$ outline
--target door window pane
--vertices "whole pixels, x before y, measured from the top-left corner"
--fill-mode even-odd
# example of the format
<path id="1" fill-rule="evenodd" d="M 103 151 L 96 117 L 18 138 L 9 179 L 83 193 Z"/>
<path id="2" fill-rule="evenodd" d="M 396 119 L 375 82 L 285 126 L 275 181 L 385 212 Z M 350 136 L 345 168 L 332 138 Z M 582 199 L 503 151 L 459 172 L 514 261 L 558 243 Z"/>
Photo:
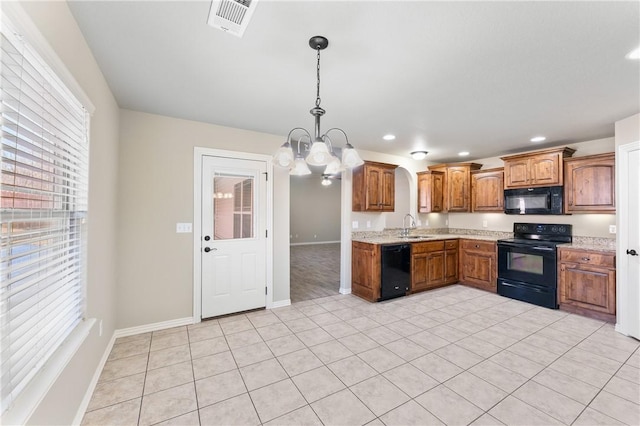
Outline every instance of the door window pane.
<path id="1" fill-rule="evenodd" d="M 214 231 L 214 240 L 236 239 L 243 238 L 254 238 L 254 233 L 253 194 L 254 180 L 253 176 L 245 176 L 217 174 L 214 176 L 213 195 L 214 215 L 213 219 Z"/>

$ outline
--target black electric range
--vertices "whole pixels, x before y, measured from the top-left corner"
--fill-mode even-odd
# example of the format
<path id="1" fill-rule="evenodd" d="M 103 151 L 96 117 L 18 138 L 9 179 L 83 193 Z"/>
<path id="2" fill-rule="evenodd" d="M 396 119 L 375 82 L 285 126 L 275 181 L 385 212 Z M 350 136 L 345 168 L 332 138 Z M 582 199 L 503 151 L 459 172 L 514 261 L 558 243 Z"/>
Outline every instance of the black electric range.
<path id="1" fill-rule="evenodd" d="M 553 309 L 557 309 L 557 259 L 556 248 L 558 244 L 568 243 L 572 242 L 572 226 L 568 224 L 552 224 L 514 223 L 514 238 L 498 240 L 498 277 L 497 288 L 498 294 Z"/>

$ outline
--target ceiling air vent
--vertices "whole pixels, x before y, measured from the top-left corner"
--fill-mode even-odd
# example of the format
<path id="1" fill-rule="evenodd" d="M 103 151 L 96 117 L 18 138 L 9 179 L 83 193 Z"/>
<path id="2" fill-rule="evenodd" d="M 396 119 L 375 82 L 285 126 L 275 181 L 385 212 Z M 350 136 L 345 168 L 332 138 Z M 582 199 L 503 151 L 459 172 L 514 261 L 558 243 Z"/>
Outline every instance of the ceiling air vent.
<path id="1" fill-rule="evenodd" d="M 255 9 L 258 0 L 213 0 L 211 6 L 207 23 L 211 26 L 232 34 L 239 37 L 242 37 Z"/>

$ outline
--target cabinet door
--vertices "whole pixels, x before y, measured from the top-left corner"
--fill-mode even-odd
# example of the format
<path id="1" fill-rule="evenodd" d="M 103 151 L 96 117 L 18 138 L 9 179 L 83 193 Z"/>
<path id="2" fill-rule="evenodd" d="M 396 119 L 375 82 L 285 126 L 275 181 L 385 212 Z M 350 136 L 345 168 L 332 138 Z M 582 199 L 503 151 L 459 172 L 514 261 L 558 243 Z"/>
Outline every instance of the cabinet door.
<path id="1" fill-rule="evenodd" d="M 422 254 L 412 255 L 411 290 L 415 292 L 427 289 L 427 254 L 423 253 Z"/>
<path id="2" fill-rule="evenodd" d="M 380 284 L 381 264 L 380 258 L 373 244 L 354 242 L 352 245 L 352 292 L 357 295 L 371 301 L 376 301 L 379 297 Z"/>
<path id="3" fill-rule="evenodd" d="M 450 249 L 445 251 L 445 283 L 452 284 L 458 282 L 458 249 Z"/>
<path id="4" fill-rule="evenodd" d="M 472 212 L 479 211 L 504 211 L 504 180 L 502 171 L 495 171 L 497 172 L 477 173 L 471 174 L 472 184 Z"/>
<path id="5" fill-rule="evenodd" d="M 469 167 L 450 167 L 447 169 L 448 205 L 448 210 L 451 212 L 465 212 L 469 211 Z"/>
<path id="6" fill-rule="evenodd" d="M 529 163 L 528 159 L 522 159 L 520 160 L 513 160 L 505 161 L 504 165 L 505 181 L 505 188 L 512 187 L 520 187 L 525 186 L 530 183 L 529 178 Z"/>
<path id="7" fill-rule="evenodd" d="M 559 303 L 571 305 L 599 312 L 610 314 L 615 314 L 615 271 L 610 269 L 592 267 L 571 263 L 560 263 L 559 274 Z"/>
<path id="8" fill-rule="evenodd" d="M 366 210 L 371 211 L 380 210 L 382 202 L 382 195 L 380 191 L 382 179 L 382 170 L 376 167 L 371 167 L 365 164 L 366 193 Z"/>
<path id="9" fill-rule="evenodd" d="M 461 262 L 461 282 L 474 285 L 487 290 L 496 291 L 496 284 L 494 281 L 492 272 L 495 267 L 495 255 L 492 253 L 474 252 L 464 250 Z"/>
<path id="10" fill-rule="evenodd" d="M 439 212 L 443 210 L 443 184 L 444 178 L 442 172 L 422 172 L 417 174 L 418 178 L 418 212 L 422 213 Z"/>
<path id="11" fill-rule="evenodd" d="M 613 154 L 609 158 L 594 160 L 582 160 L 565 162 L 565 212 L 570 213 L 584 212 L 601 213 L 615 213 L 615 161 Z"/>
<path id="12" fill-rule="evenodd" d="M 388 212 L 393 212 L 395 205 L 395 170 L 391 169 L 382 169 L 380 171 L 381 175 L 380 188 L 379 192 L 380 196 L 381 210 Z"/>
<path id="13" fill-rule="evenodd" d="M 531 183 L 537 185 L 558 185 L 562 184 L 562 177 L 560 173 L 560 163 L 562 159 L 560 155 L 556 153 L 551 154 L 540 154 L 532 157 L 529 161 Z"/>
<path id="14" fill-rule="evenodd" d="M 443 206 L 444 190 L 444 175 L 441 173 L 433 173 L 431 176 L 431 212 L 442 212 L 444 208 Z"/>
<path id="15" fill-rule="evenodd" d="M 427 287 L 435 287 L 441 285 L 445 282 L 445 256 L 444 251 L 428 253 L 427 258 Z"/>

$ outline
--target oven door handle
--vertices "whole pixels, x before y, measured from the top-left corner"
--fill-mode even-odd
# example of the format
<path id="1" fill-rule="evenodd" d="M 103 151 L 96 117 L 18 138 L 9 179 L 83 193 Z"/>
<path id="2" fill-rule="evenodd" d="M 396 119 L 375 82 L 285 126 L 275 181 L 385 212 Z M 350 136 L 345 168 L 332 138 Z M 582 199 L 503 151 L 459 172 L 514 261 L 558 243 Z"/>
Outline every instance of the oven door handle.
<path id="1" fill-rule="evenodd" d="M 544 251 L 555 251 L 555 248 L 551 247 L 533 246 L 535 247 L 531 247 L 535 250 Z"/>
<path id="2" fill-rule="evenodd" d="M 506 242 L 498 242 L 498 247 L 503 247 L 516 248 L 526 250 L 530 250 L 545 251 L 552 252 L 556 250 L 554 247 L 540 246 L 536 246 L 525 244 L 514 243 Z"/>

